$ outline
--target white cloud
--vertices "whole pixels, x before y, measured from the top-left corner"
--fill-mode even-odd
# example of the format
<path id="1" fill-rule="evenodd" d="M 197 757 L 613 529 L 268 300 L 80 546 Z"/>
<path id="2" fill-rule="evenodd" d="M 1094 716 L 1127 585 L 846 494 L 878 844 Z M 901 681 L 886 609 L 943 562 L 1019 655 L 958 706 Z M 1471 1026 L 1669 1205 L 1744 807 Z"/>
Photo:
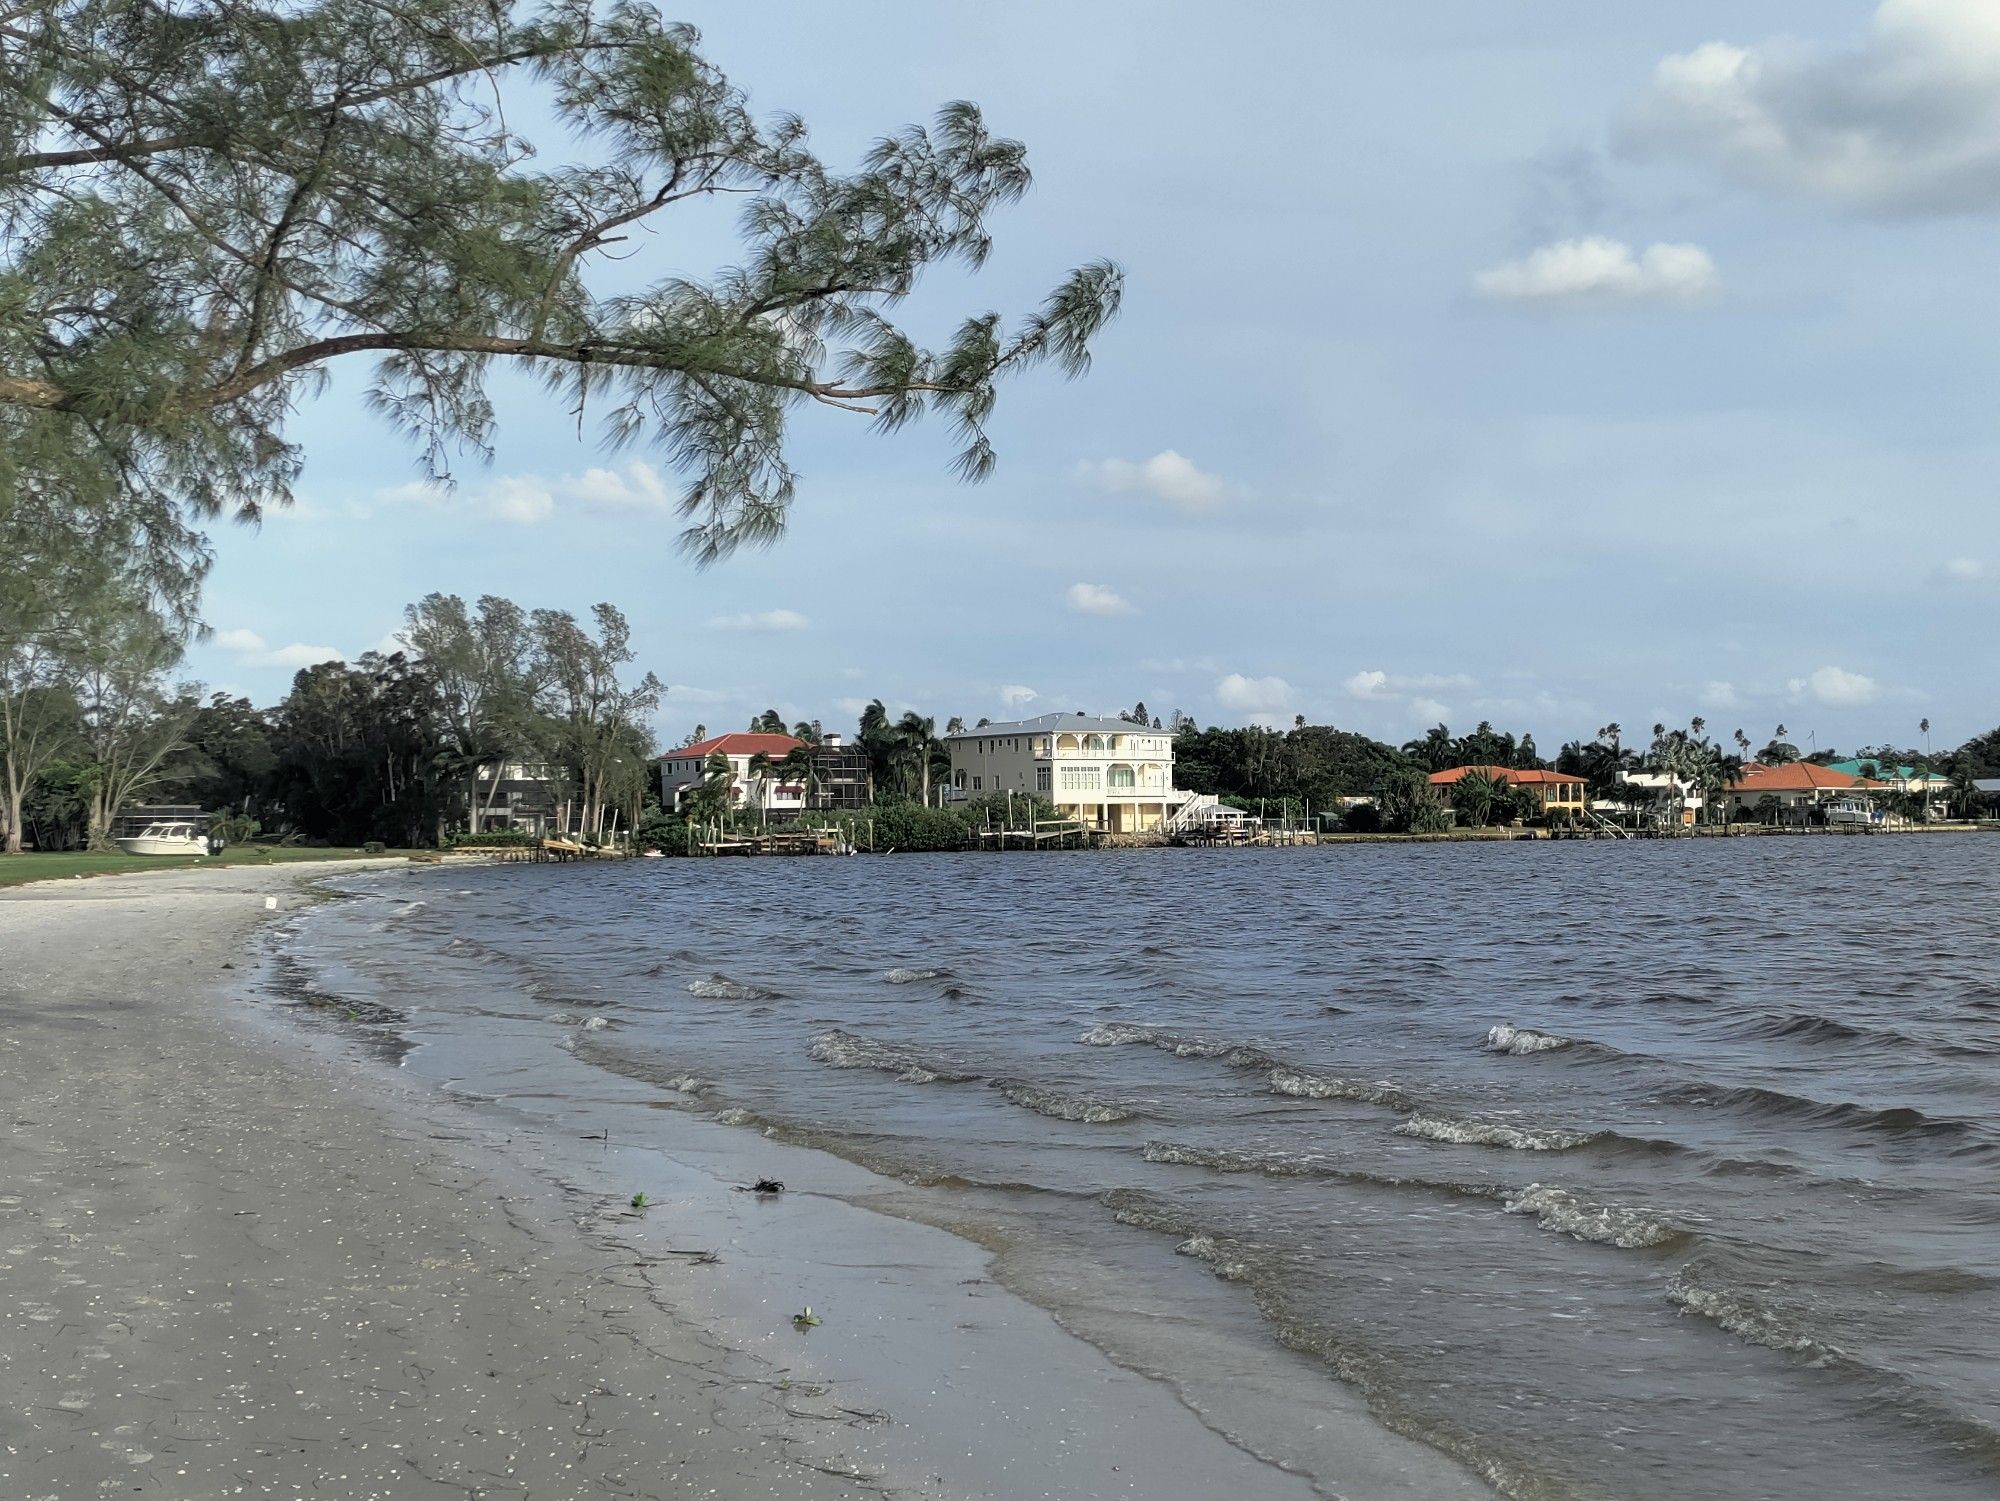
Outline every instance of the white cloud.
<path id="1" fill-rule="evenodd" d="M 1420 673 L 1416 674 L 1394 674 L 1378 669 L 1357 671 L 1342 682 L 1343 689 L 1349 696 L 1357 699 L 1377 701 L 1407 698 L 1413 695 L 1448 690 L 1465 690 L 1474 686 L 1473 679 L 1463 674 Z"/>
<path id="2" fill-rule="evenodd" d="M 1388 673 L 1378 670 L 1365 670 L 1357 672 L 1344 680 L 1343 689 L 1352 697 L 1359 699 L 1376 699 L 1386 696 Z"/>
<path id="3" fill-rule="evenodd" d="M 1715 40 L 1659 62 L 1646 99 L 1622 132 L 1624 144 L 1642 154 L 1680 156 L 1751 186 L 1824 199 L 1855 210 L 1900 213 L 1954 213 L 2000 210 L 2000 6 L 1989 0 L 1883 0 L 1859 43 L 1839 50 L 1782 39 L 1746 47 Z"/>
<path id="4" fill-rule="evenodd" d="M 1121 459 L 1081 462 L 1075 472 L 1079 479 L 1108 493 L 1143 493 L 1184 511 L 1196 512 L 1214 509 L 1224 498 L 1228 487 L 1220 477 L 1200 470 L 1179 452 L 1169 449 L 1139 463 Z"/>
<path id="5" fill-rule="evenodd" d="M 761 633 L 793 632 L 807 629 L 810 624 L 808 617 L 792 609 L 776 608 L 766 611 L 711 617 L 707 623 L 711 629 L 740 632 Z"/>
<path id="6" fill-rule="evenodd" d="M 1137 613 L 1130 602 L 1105 585 L 1080 582 L 1070 585 L 1066 595 L 1069 607 L 1074 612 L 1103 617 L 1111 617 Z"/>
<path id="7" fill-rule="evenodd" d="M 326 662 L 345 660 L 345 654 L 337 648 L 298 643 L 272 648 L 257 632 L 238 628 L 218 631 L 211 638 L 212 644 L 235 655 L 241 665 L 249 667 L 272 667 L 296 670 Z"/>
<path id="8" fill-rule="evenodd" d="M 1451 716 L 1449 706 L 1433 698 L 1418 697 L 1410 700 L 1409 707 L 1417 721 L 1429 725 L 1448 722 Z"/>
<path id="9" fill-rule="evenodd" d="M 1013 709 L 1020 709 L 1035 701 L 1039 696 L 1035 689 L 1021 684 L 1009 684 L 1000 688 L 998 696 L 1002 703 Z"/>
<path id="10" fill-rule="evenodd" d="M 1479 273 L 1473 283 L 1478 294 L 1495 301 L 1546 306 L 1569 306 L 1656 303 L 1694 305 L 1714 298 L 1721 286 L 1716 264 L 1705 250 L 1693 244 L 1655 243 L 1636 255 L 1631 245 L 1607 237 L 1593 236 L 1554 242 L 1537 248 L 1525 257 Z"/>
<path id="11" fill-rule="evenodd" d="M 1220 679 L 1215 686 L 1214 695 L 1218 704 L 1227 709 L 1255 714 L 1273 714 L 1289 709 L 1294 689 L 1283 678 L 1275 676 L 1252 678 L 1239 673 L 1231 673 Z"/>
<path id="12" fill-rule="evenodd" d="M 1852 707 L 1870 704 L 1880 696 L 1880 688 L 1876 681 L 1868 676 L 1828 665 L 1819 668 L 1806 677 L 1790 679 L 1788 689 L 1795 699 L 1809 698 L 1822 704 L 1838 707 Z"/>
<path id="13" fill-rule="evenodd" d="M 1715 680 L 1706 683 L 1699 696 L 1701 704 L 1709 709 L 1727 709 L 1741 707 L 1742 700 L 1734 684 L 1727 681 Z"/>
<path id="14" fill-rule="evenodd" d="M 1993 568 L 1984 561 L 1968 557 L 1957 557 L 1946 561 L 1940 570 L 1942 575 L 1947 581 L 1957 583 L 1980 583 L 1995 575 Z"/>
<path id="15" fill-rule="evenodd" d="M 457 508 L 523 526 L 548 520 L 560 508 L 606 513 L 637 511 L 673 512 L 677 503 L 658 471 L 644 461 L 633 461 L 619 468 L 591 467 L 580 473 L 551 477 L 530 473 L 496 476 L 478 483 L 448 486 L 418 481 L 379 491 L 379 500 L 438 508 Z"/>

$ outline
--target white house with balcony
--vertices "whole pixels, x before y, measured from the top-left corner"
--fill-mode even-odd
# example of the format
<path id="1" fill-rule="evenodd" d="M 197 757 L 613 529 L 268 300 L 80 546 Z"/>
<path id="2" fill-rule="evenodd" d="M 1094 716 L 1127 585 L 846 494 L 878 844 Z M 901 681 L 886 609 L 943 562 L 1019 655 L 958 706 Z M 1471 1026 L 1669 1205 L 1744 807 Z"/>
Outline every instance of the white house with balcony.
<path id="1" fill-rule="evenodd" d="M 948 798 L 963 800 L 1012 792 L 1037 796 L 1056 805 L 1064 814 L 1111 833 L 1138 833 L 1157 829 L 1188 796 L 1173 786 L 1173 736 L 1167 731 L 1119 719 L 1072 714 L 1049 714 L 1026 720 L 979 726 L 945 737 L 952 762 Z"/>

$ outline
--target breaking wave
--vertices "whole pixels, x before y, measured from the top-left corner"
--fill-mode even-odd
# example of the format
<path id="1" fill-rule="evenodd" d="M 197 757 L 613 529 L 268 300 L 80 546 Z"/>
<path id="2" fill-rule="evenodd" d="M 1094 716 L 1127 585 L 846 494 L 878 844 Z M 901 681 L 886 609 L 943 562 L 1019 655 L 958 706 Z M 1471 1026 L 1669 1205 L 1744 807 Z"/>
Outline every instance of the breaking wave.
<path id="1" fill-rule="evenodd" d="M 735 981 L 719 974 L 709 978 L 690 981 L 686 987 L 689 994 L 704 999 L 736 1001 L 755 1001 L 772 999 L 776 993 L 756 986 Z"/>
<path id="2" fill-rule="evenodd" d="M 1309 1099 L 1339 1099 L 1374 1104 L 1400 1111 L 1414 1110 L 1414 1103 L 1406 1093 L 1386 1081 L 1362 1081 L 1279 1066 L 1269 1072 L 1269 1086 L 1271 1093 Z"/>
<path id="3" fill-rule="evenodd" d="M 1132 1120 L 1135 1112 L 1117 1105 L 1085 1096 L 1069 1095 L 1016 1081 L 996 1080 L 994 1084 L 1010 1102 L 1050 1118 L 1090 1124 L 1114 1124 Z"/>
<path id="4" fill-rule="evenodd" d="M 814 1060 L 830 1067 L 845 1069 L 870 1069 L 894 1075 L 902 1083 L 960 1083 L 973 1081 L 977 1075 L 957 1069 L 904 1044 L 884 1042 L 836 1029 L 817 1034 L 811 1045 L 810 1055 Z"/>
<path id="5" fill-rule="evenodd" d="M 1418 1113 L 1396 1127 L 1397 1134 L 1452 1144 L 1493 1146 L 1513 1150 L 1544 1151 L 1562 1151 L 1581 1146 L 1594 1139 L 1591 1133 L 1532 1127 L 1495 1121 L 1463 1120 Z"/>
<path id="6" fill-rule="evenodd" d="M 1668 1097 L 1681 1104 L 1732 1110 L 1753 1117 L 1851 1129 L 1898 1140 L 1932 1141 L 1984 1156 L 2000 1152 L 2000 1145 L 1971 1121 L 1931 1116 L 1909 1106 L 1877 1107 L 1851 1102 L 1826 1101 L 1757 1086 L 1716 1087 L 1692 1085 L 1672 1090 Z"/>
<path id="7" fill-rule="evenodd" d="M 1122 1023 L 1107 1023 L 1092 1027 L 1079 1038 L 1084 1045 L 1104 1047 L 1148 1045 L 1179 1057 L 1217 1059 L 1237 1068 L 1269 1068 L 1277 1066 L 1277 1061 L 1262 1050 L 1249 1045 L 1146 1026 Z"/>
<path id="8" fill-rule="evenodd" d="M 1851 1359 L 1844 1350 L 1807 1332 L 1795 1315 L 1765 1303 L 1743 1291 L 1701 1285 L 1698 1268 L 1692 1265 L 1681 1267 L 1668 1282 L 1666 1297 L 1683 1311 L 1703 1317 L 1745 1342 L 1799 1356 L 1817 1365 L 1844 1363 Z"/>
<path id="9" fill-rule="evenodd" d="M 1504 1024 L 1490 1028 L 1484 1045 L 1488 1051 L 1520 1056 L 1565 1049 L 1573 1046 L 1573 1039 Z"/>
<path id="10" fill-rule="evenodd" d="M 1214 1236 L 1204 1233 L 1198 1233 L 1179 1242 L 1175 1248 L 1177 1254 L 1203 1262 L 1221 1279 L 1234 1282 L 1244 1280 L 1251 1272 L 1246 1262 L 1230 1254 Z"/>
<path id="11" fill-rule="evenodd" d="M 1631 1249 L 1653 1248 L 1683 1241 L 1688 1231 L 1639 1210 L 1591 1203 L 1562 1188 L 1550 1185 L 1532 1184 L 1505 1200 L 1503 1207 L 1510 1214 L 1535 1214 L 1541 1227 L 1582 1241 Z"/>
<path id="12" fill-rule="evenodd" d="M 892 969 L 885 974 L 884 979 L 887 984 L 901 985 L 950 977 L 948 970 L 933 968 L 899 968 Z"/>

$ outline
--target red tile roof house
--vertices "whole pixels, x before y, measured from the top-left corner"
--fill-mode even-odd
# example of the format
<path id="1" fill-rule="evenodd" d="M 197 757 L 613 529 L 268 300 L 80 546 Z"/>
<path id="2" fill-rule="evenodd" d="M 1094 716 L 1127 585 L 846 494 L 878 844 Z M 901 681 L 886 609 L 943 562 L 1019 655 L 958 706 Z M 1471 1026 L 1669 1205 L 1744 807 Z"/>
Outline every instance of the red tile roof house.
<path id="1" fill-rule="evenodd" d="M 1551 823 L 1577 821 L 1582 818 L 1585 805 L 1586 780 L 1578 776 L 1543 770 L 1528 770 L 1495 766 L 1461 766 L 1431 774 L 1428 781 L 1447 806 L 1451 806 L 1453 787 L 1467 775 L 1478 772 L 1496 781 L 1503 780 L 1534 795 L 1538 802 L 1542 816 Z"/>
<path id="2" fill-rule="evenodd" d="M 703 783 L 709 758 L 719 753 L 727 757 L 733 773 L 732 805 L 762 808 L 772 815 L 790 816 L 804 809 L 806 790 L 803 782 L 786 781 L 774 775 L 760 778 L 752 775 L 749 763 L 761 752 L 775 765 L 804 742 L 783 734 L 740 732 L 725 734 L 668 751 L 659 758 L 663 800 L 678 809 L 687 791 Z"/>
<path id="3" fill-rule="evenodd" d="M 1739 779 L 1727 788 L 1739 810 L 1754 813 L 1767 795 L 1776 801 L 1779 822 L 1798 824 L 1810 822 L 1815 811 L 1826 804 L 1859 794 L 1889 791 L 1889 783 L 1845 773 L 1830 767 L 1802 761 L 1773 766 L 1751 762 L 1744 767 Z"/>

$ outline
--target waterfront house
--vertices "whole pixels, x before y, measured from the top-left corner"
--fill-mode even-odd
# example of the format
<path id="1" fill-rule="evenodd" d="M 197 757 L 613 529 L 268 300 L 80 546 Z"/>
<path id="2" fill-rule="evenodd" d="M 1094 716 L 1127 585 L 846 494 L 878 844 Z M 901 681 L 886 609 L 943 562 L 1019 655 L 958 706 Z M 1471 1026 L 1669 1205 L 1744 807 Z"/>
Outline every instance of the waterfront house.
<path id="1" fill-rule="evenodd" d="M 862 745 L 848 745 L 840 734 L 828 734 L 808 748 L 813 770 L 804 796 L 807 811 L 839 811 L 866 808 L 872 799 L 870 758 Z"/>
<path id="2" fill-rule="evenodd" d="M 663 802 L 674 808 L 681 808 L 688 794 L 706 780 L 710 758 L 719 754 L 727 760 L 731 773 L 730 806 L 762 810 L 771 817 L 795 816 L 805 808 L 806 789 L 803 779 L 782 777 L 774 768 L 804 742 L 783 734 L 740 732 L 725 734 L 670 750 L 659 758 Z M 773 768 L 767 772 L 753 770 L 752 763 L 759 755 L 767 757 Z"/>
<path id="3" fill-rule="evenodd" d="M 512 831 L 540 838 L 561 832 L 560 803 L 567 800 L 567 784 L 554 767 L 538 762 L 485 763 L 475 768 L 476 819 L 468 819 L 468 826 L 484 832 Z"/>
<path id="4" fill-rule="evenodd" d="M 1447 807 L 1452 806 L 1454 788 L 1468 775 L 1480 773 L 1495 781 L 1503 781 L 1529 792 L 1536 800 L 1540 816 L 1551 822 L 1575 821 L 1581 819 L 1585 805 L 1586 778 L 1557 772 L 1486 765 L 1468 766 L 1455 767 L 1431 774 L 1428 780 L 1434 790 Z"/>
<path id="5" fill-rule="evenodd" d="M 1637 807 L 1652 824 L 1693 825 L 1706 801 L 1696 782 L 1665 772 L 1632 771 L 1620 773 L 1618 780 L 1628 791 L 1628 796 L 1615 800 L 1616 807 Z"/>
<path id="6" fill-rule="evenodd" d="M 1738 810 L 1759 815 L 1768 807 L 1774 807 L 1778 823 L 1803 824 L 1824 821 L 1824 809 L 1830 804 L 1846 801 L 1857 796 L 1889 790 L 1888 784 L 1823 765 L 1801 761 L 1781 765 L 1747 764 L 1737 780 L 1726 789 Z M 1763 802 L 1766 798 L 1774 800 L 1769 806 Z"/>
<path id="7" fill-rule="evenodd" d="M 1188 795 L 1173 787 L 1173 737 L 1169 731 L 1119 719 L 1073 714 L 1048 714 L 1025 720 L 979 726 L 945 737 L 952 764 L 947 799 L 959 801 L 1005 793 L 1028 794 L 1053 803 L 1066 815 L 1113 834 L 1155 830 Z"/>
<path id="8" fill-rule="evenodd" d="M 1949 778 L 1931 769 L 1885 762 L 1878 758 L 1858 757 L 1837 760 L 1827 763 L 1830 768 L 1858 778 L 1867 778 L 1884 784 L 1894 790 L 1911 794 L 1929 800 L 1946 801 L 1952 793 Z"/>

